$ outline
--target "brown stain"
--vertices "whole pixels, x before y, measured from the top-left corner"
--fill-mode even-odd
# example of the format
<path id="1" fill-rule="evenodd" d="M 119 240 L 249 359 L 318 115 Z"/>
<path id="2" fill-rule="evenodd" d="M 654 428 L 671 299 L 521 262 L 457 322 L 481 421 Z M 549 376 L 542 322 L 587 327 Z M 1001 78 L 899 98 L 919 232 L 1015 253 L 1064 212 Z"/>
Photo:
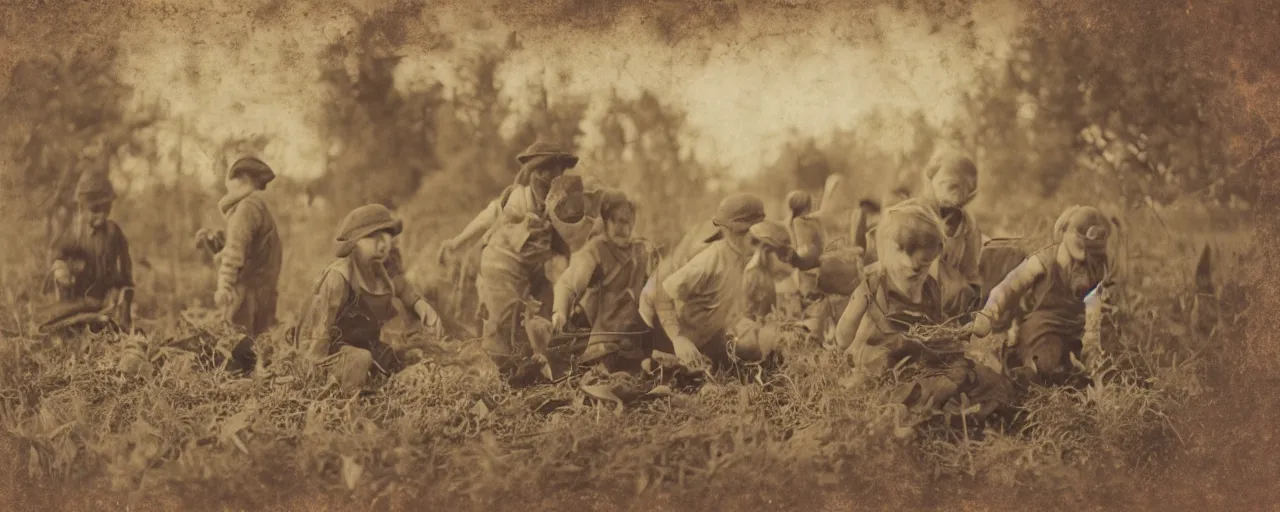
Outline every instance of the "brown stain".
<path id="1" fill-rule="evenodd" d="M 1175 457 L 1165 477 L 1126 496 L 1099 496 L 1073 505 L 1090 508 L 1129 508 L 1141 510 L 1267 509 L 1280 500 L 1280 460 L 1273 452 L 1278 415 L 1274 370 L 1280 362 L 1280 317 L 1269 313 L 1280 307 L 1280 260 L 1272 257 L 1280 248 L 1280 157 L 1274 155 L 1258 160 L 1254 177 L 1261 197 L 1256 206 L 1258 256 L 1248 264 L 1252 288 L 1246 340 L 1231 356 L 1235 369 L 1217 383 L 1215 397 L 1181 420 L 1191 447 Z M 1280 135 L 1280 50 L 1280 13 L 1274 3 L 1263 0 L 1216 2 L 1150 0 L 1128 3 L 1099 1 L 1059 2 L 1048 8 L 1029 2 L 1030 9 L 1048 23 L 1072 23 L 1081 30 L 1111 30 L 1125 38 L 1155 9 L 1185 8 L 1186 14 L 1172 22 L 1219 62 L 1207 72 L 1225 80 L 1229 86 L 1220 99 L 1224 112 L 1244 118 L 1231 149 L 1239 162 L 1250 158 L 1267 139 Z M 0 10 L 0 79 L 7 85 L 14 63 L 25 57 L 106 41 L 140 24 L 158 24 L 175 31 L 209 21 L 234 33 L 251 30 L 254 23 L 306 23 L 311 19 L 390 9 L 412 14 L 422 3 L 370 1 L 344 7 L 312 2 L 305 17 L 281 2 L 226 2 L 229 8 L 192 15 L 190 6 L 156 0 L 132 2 L 67 1 L 9 2 Z M 641 29 L 671 45 L 728 38 L 744 14 L 840 16 L 855 26 L 865 26 L 867 1 L 853 7 L 834 2 L 774 1 L 701 2 L 532 0 L 499 6 L 483 5 L 516 29 L 541 29 L 591 45 L 593 35 L 613 29 L 626 16 L 644 15 Z M 762 492 L 714 493 L 685 492 L 660 495 L 641 503 L 597 493 L 551 493 L 539 504 L 510 504 L 524 509 L 679 510 L 698 508 L 780 510 L 785 509 L 846 510 L 893 506 L 852 489 L 823 489 L 799 484 L 773 497 Z M 24 456 L 12 443 L 0 443 L 0 460 L 10 461 L 0 472 L 0 498 L 14 510 L 120 510 L 128 501 L 125 494 L 105 488 L 101 482 L 84 487 L 30 481 L 25 477 Z M 187 508 L 208 509 L 267 506 L 281 510 L 345 510 L 369 508 L 299 485 L 260 491 L 272 498 L 223 501 L 211 495 L 172 495 L 132 504 L 141 510 Z M 1046 497 L 1001 489 L 983 489 L 902 504 L 909 507 L 931 502 L 940 508 L 954 510 L 1019 510 Z M 958 2 L 905 2 L 945 16 Z"/>

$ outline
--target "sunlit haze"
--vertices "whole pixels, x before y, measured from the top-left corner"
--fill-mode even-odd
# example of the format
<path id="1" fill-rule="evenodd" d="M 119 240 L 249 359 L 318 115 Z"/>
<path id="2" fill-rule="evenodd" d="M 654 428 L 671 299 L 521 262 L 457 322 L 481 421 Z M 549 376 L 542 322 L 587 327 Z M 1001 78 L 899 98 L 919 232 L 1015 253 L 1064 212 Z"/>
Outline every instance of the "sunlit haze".
<path id="1" fill-rule="evenodd" d="M 1011 7 L 989 4 L 975 8 L 975 38 L 968 38 L 959 27 L 933 27 L 922 18 L 885 8 L 867 11 L 860 21 L 802 15 L 796 20 L 781 21 L 746 12 L 732 38 L 691 37 L 668 44 L 654 36 L 637 43 L 637 36 L 653 32 L 633 29 L 651 21 L 635 14 L 588 45 L 548 30 L 518 31 L 522 46 L 499 71 L 504 94 L 527 106 L 529 83 L 543 80 L 554 86 L 561 72 L 569 72 L 570 82 L 549 92 L 552 103 L 567 93 L 603 98 L 616 88 L 618 95 L 630 96 L 647 87 L 686 112 L 698 139 L 687 141 L 702 161 L 725 164 L 738 176 L 748 176 L 768 164 L 791 136 L 821 136 L 836 128 L 851 128 L 858 116 L 880 106 L 923 110 L 930 121 L 939 122 L 953 116 L 957 97 L 977 69 L 1003 58 L 1018 18 Z M 175 122 L 165 123 L 157 137 L 163 167 L 176 168 L 180 138 L 182 170 L 211 179 L 215 176 L 213 149 L 226 138 L 261 134 L 272 138 L 264 156 L 280 173 L 305 180 L 322 174 L 326 149 L 319 130 L 324 94 L 318 71 L 318 54 L 325 44 L 356 25 L 352 17 L 310 16 L 311 24 L 246 24 L 233 17 L 200 14 L 210 18 L 193 32 L 183 20 L 154 20 L 123 36 L 125 79 L 136 88 L 138 102 L 161 101 Z M 455 86 L 454 63 L 485 45 L 503 42 L 512 29 L 481 14 L 453 10 L 424 13 L 457 41 L 447 52 L 410 44 L 398 51 L 405 57 L 397 71 L 397 87 L 414 88 L 440 81 L 448 90 Z M 598 104 L 589 113 L 578 147 L 587 149 L 597 142 L 591 123 L 603 113 Z M 907 137 L 891 128 L 866 137 L 890 150 Z"/>

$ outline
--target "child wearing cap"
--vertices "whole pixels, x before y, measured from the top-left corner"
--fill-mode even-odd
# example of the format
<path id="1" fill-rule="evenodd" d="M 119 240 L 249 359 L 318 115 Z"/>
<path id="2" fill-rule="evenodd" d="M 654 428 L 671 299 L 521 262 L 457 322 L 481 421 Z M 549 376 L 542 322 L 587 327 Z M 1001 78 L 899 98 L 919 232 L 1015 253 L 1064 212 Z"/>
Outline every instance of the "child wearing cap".
<path id="1" fill-rule="evenodd" d="M 660 271 L 655 277 L 653 292 L 648 294 L 655 322 L 660 323 L 671 346 L 656 345 L 655 350 L 664 351 L 671 350 L 685 365 L 695 365 L 709 358 L 715 364 L 727 363 L 726 334 L 738 321 L 746 316 L 747 303 L 744 291 L 746 265 L 753 255 L 749 240 L 749 228 L 765 219 L 763 202 L 757 197 L 747 194 L 736 194 L 725 198 L 720 204 L 713 223 L 719 230 L 704 241 L 710 244 L 692 255 L 688 261 L 664 276 Z"/>
<path id="2" fill-rule="evenodd" d="M 108 313 L 119 326 L 127 331 L 131 329 L 131 312 L 133 283 L 132 266 L 128 241 L 120 227 L 109 218 L 116 195 L 113 186 L 104 172 L 85 172 L 80 177 L 75 190 L 75 199 L 77 206 L 75 221 L 63 235 L 56 239 L 52 247 L 51 272 L 60 303 L 88 299 L 101 306 L 101 311 Z"/>
<path id="3" fill-rule="evenodd" d="M 748 242 L 753 248 L 752 254 L 745 267 L 744 290 L 747 300 L 747 316 L 753 319 L 760 320 L 772 313 L 777 305 L 777 282 L 789 278 L 794 274 L 795 268 L 792 263 L 796 259 L 790 232 L 781 223 L 766 220 L 752 226 L 748 231 L 749 235 Z"/>
<path id="4" fill-rule="evenodd" d="M 275 324 L 279 280 L 282 264 L 282 244 L 273 214 L 261 193 L 275 177 L 273 170 L 262 161 L 251 156 L 237 159 L 228 169 L 225 182 L 228 193 L 217 204 L 227 223 L 223 245 L 217 256 L 218 268 L 215 302 L 229 321 L 253 338 L 264 333 Z"/>
<path id="5" fill-rule="evenodd" d="M 766 220 L 753 225 L 749 230 L 749 243 L 754 248 L 744 270 L 744 292 L 746 299 L 745 316 L 737 321 L 730 331 L 735 339 L 734 354 L 741 359 L 752 360 L 762 360 L 776 349 L 781 337 L 781 331 L 770 325 L 768 316 L 773 313 L 778 304 L 777 283 L 793 276 L 796 269 L 792 263 L 796 258 L 790 233 L 784 225 L 778 222 Z"/>
<path id="6" fill-rule="evenodd" d="M 403 364 L 392 348 L 381 340 L 381 329 L 397 315 L 393 302 L 396 298 L 415 312 L 425 324 L 434 320 L 433 310 L 402 278 L 392 240 L 403 231 L 403 223 L 382 205 L 372 204 L 353 209 L 342 221 L 336 240 L 339 244 L 337 259 L 323 271 L 301 317 L 298 332 L 298 344 L 318 366 L 329 372 L 344 389 L 358 389 L 365 386 L 372 371 L 387 375 L 397 372 Z"/>
<path id="7" fill-rule="evenodd" d="M 553 332 L 563 331 L 576 305 L 581 304 L 593 331 L 580 361 L 590 364 L 598 362 L 608 372 L 624 371 L 633 372 L 647 355 L 644 350 L 649 329 L 640 316 L 638 302 L 641 290 L 659 259 L 654 247 L 645 241 L 633 238 L 632 231 L 636 217 L 636 204 L 618 190 L 607 190 L 601 195 L 600 212 L 605 228 L 604 233 L 591 238 L 582 249 L 574 253 L 567 269 L 556 283 L 552 322 Z M 593 289 L 593 294 L 583 296 L 588 289 Z"/>
<path id="8" fill-rule="evenodd" d="M 1110 234 L 1109 220 L 1096 207 L 1076 206 L 1065 211 L 1056 222 L 1054 228 L 1055 244 L 1036 252 L 1013 270 L 992 290 L 985 306 L 974 319 L 972 326 L 975 335 L 986 337 L 996 325 L 1003 330 L 1013 319 L 1018 321 L 1017 340 L 1007 363 L 1012 370 L 1040 383 L 1060 383 L 1071 375 L 1073 367 L 1071 357 L 1080 358 L 1085 327 L 1086 309 L 1085 298 L 1106 280 L 1108 271 L 1107 241 Z"/>
<path id="9" fill-rule="evenodd" d="M 523 218 L 526 214 L 546 218 L 546 202 L 555 180 L 577 165 L 579 158 L 556 144 L 544 141 L 537 141 L 516 157 L 517 163 L 521 166 L 512 185 L 508 186 L 499 197 L 490 202 L 463 230 L 460 234 L 443 242 L 438 259 L 443 261 L 456 249 L 478 239 L 483 242 L 506 217 Z"/>

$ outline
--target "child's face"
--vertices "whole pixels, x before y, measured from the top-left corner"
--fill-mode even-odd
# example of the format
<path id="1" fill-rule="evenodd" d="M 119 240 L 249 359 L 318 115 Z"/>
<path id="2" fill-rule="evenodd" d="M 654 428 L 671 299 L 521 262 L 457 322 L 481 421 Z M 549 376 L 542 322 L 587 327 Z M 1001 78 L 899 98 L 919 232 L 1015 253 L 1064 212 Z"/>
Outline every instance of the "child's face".
<path id="1" fill-rule="evenodd" d="M 898 283 L 911 285 L 920 284 L 929 273 L 930 267 L 940 254 L 940 248 L 935 247 L 915 249 L 909 252 L 896 243 L 892 248 L 890 261 L 887 261 L 886 269 Z"/>
<path id="2" fill-rule="evenodd" d="M 606 235 L 610 241 L 616 244 L 624 244 L 630 242 L 632 233 L 634 226 L 634 220 L 628 216 L 619 216 L 621 217 L 612 218 L 605 221 L 605 227 Z"/>
<path id="3" fill-rule="evenodd" d="M 102 227 L 108 219 L 112 209 L 112 203 L 107 202 L 93 205 L 81 206 L 80 212 L 82 217 L 89 226 L 96 229 Z"/>
<path id="4" fill-rule="evenodd" d="M 952 172 L 942 170 L 937 173 L 930 182 L 935 197 L 943 208 L 956 208 L 964 206 L 969 200 L 974 188 L 969 179 Z"/>
<path id="5" fill-rule="evenodd" d="M 369 262 L 382 262 L 389 256 L 392 243 L 392 235 L 386 231 L 380 231 L 363 238 L 357 241 L 355 249 L 355 253 L 360 261 Z"/>
<path id="6" fill-rule="evenodd" d="M 785 250 L 780 249 L 769 248 L 762 252 L 766 260 L 764 267 L 769 273 L 771 278 L 775 280 L 779 280 L 791 275 L 794 269 L 784 258 Z"/>

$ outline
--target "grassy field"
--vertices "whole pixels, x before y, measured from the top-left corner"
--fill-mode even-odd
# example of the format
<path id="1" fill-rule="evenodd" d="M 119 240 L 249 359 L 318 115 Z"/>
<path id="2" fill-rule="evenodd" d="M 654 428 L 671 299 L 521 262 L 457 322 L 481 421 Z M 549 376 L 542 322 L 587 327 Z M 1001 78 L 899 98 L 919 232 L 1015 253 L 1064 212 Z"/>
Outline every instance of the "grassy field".
<path id="1" fill-rule="evenodd" d="M 190 354 L 161 346 L 161 341 L 193 334 L 204 325 L 162 316 L 146 324 L 150 338 L 93 338 L 61 342 L 6 333 L 0 343 L 0 423 L 11 474 L 0 484 L 20 508 L 156 507 L 194 509 L 322 508 L 326 509 L 477 508 L 710 509 L 896 508 L 1155 507 L 1195 487 L 1156 493 L 1193 466 L 1188 461 L 1229 430 L 1215 424 L 1230 415 L 1231 355 L 1243 337 L 1246 279 L 1241 266 L 1253 241 L 1247 229 L 1172 232 L 1135 220 L 1128 237 L 1130 273 L 1103 322 L 1102 354 L 1085 361 L 1096 383 L 1085 391 L 1045 390 L 1028 395 L 1024 412 L 1010 428 L 968 432 L 925 424 L 913 429 L 885 401 L 888 385 L 852 386 L 846 365 L 814 344 L 790 339 L 782 368 L 746 384 L 725 376 L 697 392 L 629 405 L 592 402 L 571 384 L 512 392 L 499 382 L 473 340 L 408 340 L 428 348 L 429 361 L 411 367 L 366 396 L 347 395 L 296 369 L 281 328 L 268 339 L 270 367 L 242 380 L 204 365 Z M 12 291 L 33 285 L 40 272 L 31 261 L 5 270 L 5 326 L 24 325 L 31 297 Z M 1217 305 L 1211 318 L 1194 306 L 1193 272 L 1203 245 L 1214 246 Z M 117 364 L 128 349 L 165 361 L 149 379 L 125 377 Z"/>

